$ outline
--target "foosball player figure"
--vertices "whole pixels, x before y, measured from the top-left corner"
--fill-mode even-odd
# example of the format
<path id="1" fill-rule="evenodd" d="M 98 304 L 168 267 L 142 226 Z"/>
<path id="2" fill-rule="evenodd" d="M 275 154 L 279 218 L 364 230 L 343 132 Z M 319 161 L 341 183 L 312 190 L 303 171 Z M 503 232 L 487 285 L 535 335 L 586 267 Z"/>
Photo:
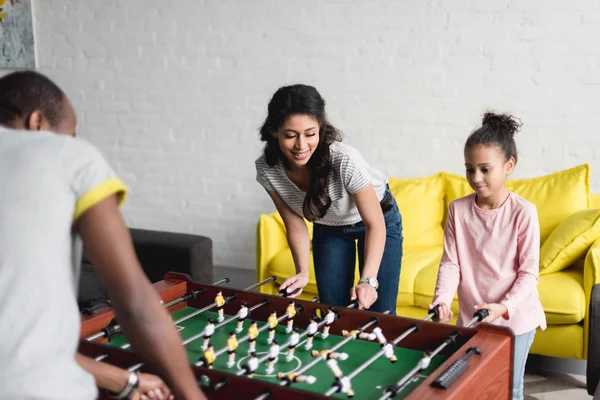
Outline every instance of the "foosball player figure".
<path id="1" fill-rule="evenodd" d="M 204 337 L 203 335 L 204 340 L 201 348 L 204 352 L 208 347 L 211 336 L 214 334 L 215 330 L 214 320 L 210 317 L 207 322 L 207 324 L 204 329 Z"/>
<path id="2" fill-rule="evenodd" d="M 295 349 L 299 342 L 299 335 L 297 331 L 297 328 L 294 328 L 290 337 L 286 359 L 287 363 L 292 361 Z"/>
<path id="3" fill-rule="evenodd" d="M 275 329 L 278 324 L 277 314 L 275 310 L 273 310 L 269 316 L 267 320 L 267 322 L 269 325 L 268 332 L 268 336 L 267 343 L 270 344 L 272 343 L 275 335 Z"/>
<path id="4" fill-rule="evenodd" d="M 347 359 L 348 358 L 348 354 L 347 353 L 339 352 L 330 352 L 329 349 L 324 349 L 320 351 L 314 350 L 310 354 L 314 357 L 318 357 L 322 355 L 328 360 L 329 359 L 338 359 L 343 361 Z"/>
<path id="5" fill-rule="evenodd" d="M 290 302 L 286 309 L 286 313 L 288 314 L 287 321 L 286 333 L 288 334 L 292 332 L 293 326 L 293 320 L 296 314 L 296 309 L 295 305 L 294 300 L 290 300 Z"/>
<path id="6" fill-rule="evenodd" d="M 215 357 L 215 353 L 214 348 L 212 344 L 209 344 L 207 349 L 204 351 L 202 359 L 204 365 L 208 366 L 209 369 L 212 369 L 212 364 L 214 363 Z"/>
<path id="7" fill-rule="evenodd" d="M 249 338 L 248 343 L 249 341 L 249 347 L 248 354 L 251 355 L 255 353 L 256 339 L 258 335 L 258 331 L 257 322 L 255 321 L 251 321 L 251 325 L 248 329 Z"/>
<path id="8" fill-rule="evenodd" d="M 337 384 L 340 392 L 345 394 L 349 397 L 353 397 L 356 393 L 352 390 L 350 378 L 344 376 L 336 360 L 332 358 L 327 360 L 327 364 L 332 371 L 336 379 Z"/>
<path id="9" fill-rule="evenodd" d="M 359 339 L 364 339 L 372 341 L 376 339 L 378 337 L 373 333 L 360 332 L 357 330 L 348 331 L 346 330 L 342 330 L 342 335 L 345 337 L 352 335 L 356 335 Z"/>
<path id="10" fill-rule="evenodd" d="M 383 334 L 381 328 L 377 327 L 373 329 L 373 333 L 376 335 L 377 339 L 380 343 L 382 348 L 384 349 L 384 353 L 387 358 L 393 363 L 397 362 L 397 358 L 394 353 L 394 346 L 390 343 L 387 340 Z"/>
<path id="11" fill-rule="evenodd" d="M 258 367 L 258 358 L 255 353 L 256 352 L 252 352 L 248 361 L 245 367 L 243 368 L 246 370 L 246 374 L 248 378 L 252 378 L 254 374 Z"/>
<path id="12" fill-rule="evenodd" d="M 316 377 L 308 375 L 297 375 L 293 372 L 285 373 L 279 372 L 277 375 L 278 379 L 283 380 L 285 380 L 291 383 L 296 382 L 305 382 L 308 384 L 312 384 L 316 382 Z"/>
<path id="13" fill-rule="evenodd" d="M 241 304 L 241 307 L 237 314 L 238 318 L 238 321 L 236 329 L 236 333 L 240 333 L 243 329 L 243 323 L 244 321 L 247 317 L 249 313 L 248 306 L 247 308 L 247 304 L 244 300 Z"/>
<path id="14" fill-rule="evenodd" d="M 307 328 L 307 341 L 305 347 L 306 350 L 310 350 L 312 347 L 312 342 L 314 337 L 317 332 L 318 328 L 318 325 L 316 321 L 315 321 L 311 318 L 309 324 Z"/>
<path id="15" fill-rule="evenodd" d="M 218 318 L 217 321 L 221 323 L 224 319 L 224 314 L 223 307 L 225 303 L 225 299 L 224 298 L 221 290 L 219 290 L 216 296 L 214 301 L 217 305 L 218 314 Z"/>
<path id="16" fill-rule="evenodd" d="M 335 314 L 331 308 L 330 308 L 327 313 L 325 317 L 325 319 L 326 323 L 322 333 L 321 336 L 323 339 L 327 338 L 329 335 L 329 330 L 331 325 L 335 320 Z"/>
<path id="17" fill-rule="evenodd" d="M 273 339 L 271 346 L 269 350 L 268 361 L 267 363 L 266 374 L 271 374 L 274 370 L 274 365 L 277 361 L 279 356 L 280 347 L 278 343 L 277 339 Z"/>
<path id="18" fill-rule="evenodd" d="M 228 349 L 228 361 L 227 366 L 228 368 L 232 368 L 235 364 L 235 352 L 238 346 L 237 338 L 235 333 L 236 332 L 232 331 L 227 341 Z"/>

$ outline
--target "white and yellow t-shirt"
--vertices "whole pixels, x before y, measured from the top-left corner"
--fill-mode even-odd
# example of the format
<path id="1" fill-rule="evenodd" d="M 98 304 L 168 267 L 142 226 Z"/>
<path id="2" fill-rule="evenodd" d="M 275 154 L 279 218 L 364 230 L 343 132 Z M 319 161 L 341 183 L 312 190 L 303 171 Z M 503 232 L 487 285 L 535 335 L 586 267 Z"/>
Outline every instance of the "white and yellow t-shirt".
<path id="1" fill-rule="evenodd" d="M 77 287 L 82 248 L 81 240 L 72 225 L 86 210 L 112 194 L 117 194 L 122 202 L 127 190 L 96 148 L 83 140 L 45 132 L 18 131 L 0 128 L 0 361 L 0 399 L 96 399 L 97 393 L 93 377 L 79 367 L 74 358 L 78 343 L 80 320 L 76 299 Z"/>

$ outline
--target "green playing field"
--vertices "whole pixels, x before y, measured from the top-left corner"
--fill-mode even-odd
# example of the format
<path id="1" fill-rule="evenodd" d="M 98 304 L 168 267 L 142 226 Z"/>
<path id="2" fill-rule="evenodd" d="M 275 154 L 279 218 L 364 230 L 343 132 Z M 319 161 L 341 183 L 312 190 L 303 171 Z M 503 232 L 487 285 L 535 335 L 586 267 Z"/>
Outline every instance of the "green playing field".
<path id="1" fill-rule="evenodd" d="M 395 354 L 398 359 L 397 363 L 391 363 L 386 357 L 382 356 L 354 378 L 352 384 L 356 399 L 377 399 L 389 385 L 394 384 L 414 367 L 422 356 L 422 352 L 396 346 Z M 276 338 L 281 346 L 279 359 L 275 365 L 275 371 L 270 375 L 266 375 L 266 362 L 260 365 L 253 378 L 278 383 L 276 373 L 297 371 L 303 366 L 313 361 L 314 357 L 310 354 L 312 350 L 328 349 L 345 338 L 331 334 L 325 339 L 320 338 L 320 333 L 315 336 L 311 351 L 307 351 L 304 347 L 306 337 L 302 338 L 295 351 L 293 361 L 286 362 L 287 347 L 282 346 L 289 341 L 290 335 L 285 333 L 285 319 L 276 328 Z M 362 340 L 352 340 L 336 351 L 348 354 L 348 359 L 337 362 L 346 376 L 381 349 L 379 343 Z M 294 383 L 293 387 L 323 394 L 329 389 L 334 381 L 334 376 L 325 361 L 321 361 L 303 374 L 315 376 L 317 380 L 314 384 L 302 383 Z M 216 321 L 217 313 L 204 312 L 177 325 L 183 340 L 200 333 L 204 328 L 209 317 Z M 236 353 L 236 367 L 227 368 L 228 355 L 226 351 L 216 359 L 213 365 L 214 369 L 235 374 L 248 360 L 248 342 L 239 343 Z M 227 346 L 227 340 L 231 331 L 236 330 L 237 318 L 215 331 L 210 340 L 216 352 Z M 412 389 L 447 358 L 443 354 L 435 357 L 428 369 L 424 371 L 420 377 L 395 398 L 399 399 L 405 397 Z M 203 336 L 185 346 L 191 363 L 196 363 L 203 355 L 201 348 L 203 341 Z M 258 359 L 267 355 L 270 345 L 267 344 L 268 330 L 260 333 L 256 341 L 256 348 Z M 187 307 L 172 314 L 172 319 L 176 320 L 196 310 L 196 308 Z M 111 345 L 119 347 L 126 343 L 122 335 L 117 335 L 111 341 Z M 238 340 L 246 335 L 251 320 L 249 317 L 244 323 L 244 330 L 237 335 Z M 338 393 L 334 397 L 345 398 L 344 394 Z M 267 323 L 258 322 L 259 328 Z M 386 337 L 391 342 L 395 337 Z M 302 333 L 303 329 L 298 329 L 298 333 Z"/>

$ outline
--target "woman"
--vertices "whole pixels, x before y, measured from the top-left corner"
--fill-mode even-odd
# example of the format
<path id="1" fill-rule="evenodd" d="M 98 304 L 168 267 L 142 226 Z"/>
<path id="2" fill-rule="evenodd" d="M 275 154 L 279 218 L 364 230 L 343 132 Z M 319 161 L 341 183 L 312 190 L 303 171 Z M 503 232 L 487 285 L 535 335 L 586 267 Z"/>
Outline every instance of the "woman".
<path id="1" fill-rule="evenodd" d="M 361 308 L 382 312 L 388 309 L 395 313 L 402 254 L 402 220 L 395 201 L 387 185 L 387 178 L 383 173 L 367 164 L 354 148 L 341 143 L 341 133 L 327 121 L 324 100 L 314 87 L 305 85 L 293 85 L 280 88 L 273 96 L 268 106 L 268 115 L 260 131 L 261 140 L 266 142 L 263 154 L 256 160 L 257 180 L 268 192 L 284 222 L 297 274 L 283 281 L 280 289 L 297 296 L 307 284 L 310 247 L 309 234 L 303 218 L 314 222 L 312 246 L 315 272 L 320 301 L 332 305 L 347 305 L 350 300 L 357 300 Z M 361 277 L 357 285 L 353 287 L 355 266 L 356 240 L 358 244 L 359 268 Z"/>

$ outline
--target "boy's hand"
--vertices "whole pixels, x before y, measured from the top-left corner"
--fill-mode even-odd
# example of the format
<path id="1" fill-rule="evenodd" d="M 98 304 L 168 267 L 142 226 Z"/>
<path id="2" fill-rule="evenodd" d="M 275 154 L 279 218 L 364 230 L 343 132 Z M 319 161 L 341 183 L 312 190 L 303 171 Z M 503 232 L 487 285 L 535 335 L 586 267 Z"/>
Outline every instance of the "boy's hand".
<path id="1" fill-rule="evenodd" d="M 433 319 L 438 322 L 443 323 L 449 322 L 452 318 L 453 317 L 453 313 L 450 308 L 449 306 L 448 306 L 444 303 L 439 303 L 438 313 L 438 317 Z M 435 305 L 434 304 L 430 304 L 428 308 L 431 310 Z"/>
<path id="2" fill-rule="evenodd" d="M 489 314 L 482 322 L 491 323 L 508 312 L 507 308 L 504 304 L 493 303 L 487 304 L 483 304 L 474 306 L 475 311 L 482 309 L 489 309 Z"/>

